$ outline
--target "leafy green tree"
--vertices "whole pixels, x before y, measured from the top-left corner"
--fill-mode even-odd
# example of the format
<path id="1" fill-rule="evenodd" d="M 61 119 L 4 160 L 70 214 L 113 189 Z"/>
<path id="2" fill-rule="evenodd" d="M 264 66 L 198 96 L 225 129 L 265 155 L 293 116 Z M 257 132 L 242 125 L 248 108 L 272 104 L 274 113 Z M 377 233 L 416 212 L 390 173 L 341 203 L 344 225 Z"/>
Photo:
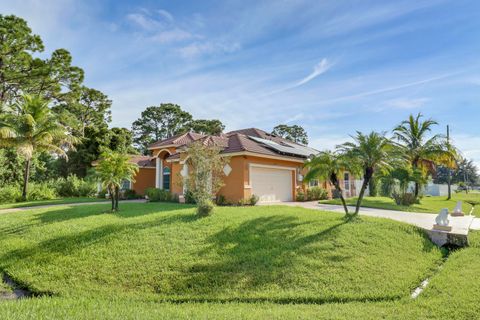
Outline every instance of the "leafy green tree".
<path id="1" fill-rule="evenodd" d="M 206 135 L 219 135 L 224 131 L 225 127 L 221 121 L 217 119 L 210 120 L 200 119 L 198 120 L 192 120 L 188 125 L 189 129 L 194 132 Z"/>
<path id="2" fill-rule="evenodd" d="M 343 154 L 336 152 L 328 151 L 324 151 L 306 161 L 304 166 L 309 170 L 305 176 L 305 181 L 308 182 L 315 179 L 326 180 L 332 185 L 333 185 L 338 192 L 340 198 L 346 214 L 348 216 L 349 211 L 343 195 L 343 191 L 340 183 L 340 179 L 346 171 L 353 173 L 359 169 L 355 168 L 355 163 L 351 161 Z"/>
<path id="3" fill-rule="evenodd" d="M 468 185 L 474 185 L 478 183 L 479 179 L 478 169 L 472 160 L 465 159 L 461 159 L 457 165 L 457 169 L 452 171 L 451 181 L 453 184 L 457 184 L 461 182 L 465 183 Z M 439 184 L 448 184 L 448 177 L 450 169 L 443 166 L 439 166 L 436 171 L 433 181 Z"/>
<path id="4" fill-rule="evenodd" d="M 128 180 L 134 182 L 134 177 L 138 171 L 138 166 L 135 164 L 130 162 L 130 159 L 128 155 L 122 153 L 111 151 L 107 151 L 103 153 L 96 169 L 97 176 L 103 186 L 107 189 L 111 199 L 111 205 L 112 203 L 111 211 L 115 212 L 119 210 L 120 189 L 123 181 Z"/>
<path id="5" fill-rule="evenodd" d="M 384 173 L 392 168 L 392 164 L 398 156 L 398 152 L 392 142 L 382 134 L 375 132 L 368 134 L 357 132 L 356 136 L 353 137 L 354 142 L 347 142 L 338 147 L 342 153 L 351 163 L 355 163 L 356 167 L 360 168 L 363 173 L 363 181 L 357 200 L 355 212 L 352 217 L 357 216 L 367 187 L 376 172 Z"/>
<path id="6" fill-rule="evenodd" d="M 197 215 L 202 216 L 209 215 L 213 209 L 212 197 L 217 193 L 224 183 L 224 176 L 223 167 L 228 163 L 228 159 L 220 154 L 221 149 L 215 146 L 206 146 L 200 142 L 194 142 L 189 145 L 187 149 L 187 164 L 189 168 L 189 175 L 186 182 L 188 191 L 191 193 L 197 205 Z"/>
<path id="7" fill-rule="evenodd" d="M 422 180 L 426 180 L 425 178 L 428 174 L 433 172 L 435 164 L 440 164 L 450 168 L 455 168 L 457 155 L 454 149 L 447 142 L 443 135 L 436 134 L 429 138 L 427 136 L 431 131 L 433 126 L 438 124 L 435 120 L 429 119 L 422 121 L 423 115 L 420 113 L 415 117 L 411 114 L 407 120 L 403 121 L 393 130 L 394 137 L 399 143 L 403 151 L 412 167 L 413 171 L 422 176 Z M 422 181 L 416 180 L 415 185 L 414 197 L 418 197 Z"/>
<path id="8" fill-rule="evenodd" d="M 52 54 L 50 58 L 43 60 L 38 57 L 34 57 L 33 54 L 43 52 L 44 48 L 43 42 L 39 36 L 32 34 L 32 30 L 28 26 L 25 20 L 12 15 L 0 15 L 0 103 L 11 103 L 20 98 L 22 94 L 32 94 L 39 95 L 50 100 L 56 100 L 61 98 L 66 91 L 61 88 L 72 88 L 80 84 L 83 80 L 83 70 L 77 67 L 71 66 L 72 58 L 69 52 L 63 49 L 55 50 Z"/>
<path id="9" fill-rule="evenodd" d="M 64 118 L 66 122 L 65 124 L 73 128 L 80 137 L 85 137 L 85 131 L 87 127 L 102 127 L 107 126 L 111 121 L 111 106 L 112 102 L 108 97 L 108 96 L 97 90 L 83 86 L 81 86 L 64 95 L 63 101 L 56 105 L 53 109 Z"/>
<path id="10" fill-rule="evenodd" d="M 108 141 L 109 139 L 108 149 L 119 152 L 129 154 L 136 154 L 137 150 L 133 146 L 133 134 L 129 129 L 123 128 L 114 127 L 109 130 L 109 134 Z"/>
<path id="11" fill-rule="evenodd" d="M 284 124 L 280 124 L 273 128 L 272 134 L 283 138 L 299 144 L 307 145 L 308 143 L 308 137 L 307 133 L 303 127 L 296 125 L 289 126 Z"/>
<path id="12" fill-rule="evenodd" d="M 181 109 L 181 107 L 175 104 L 168 103 L 166 104 L 160 104 L 160 106 L 152 106 L 147 108 L 141 113 L 141 117 L 132 123 L 132 129 L 134 133 L 134 142 L 139 149 L 144 153 L 148 152 L 147 147 L 152 143 L 159 140 L 168 138 L 180 133 L 188 131 L 189 129 L 188 125 L 193 120 L 191 114 Z"/>
<path id="13" fill-rule="evenodd" d="M 48 106 L 48 102 L 39 97 L 33 97 L 25 94 L 21 101 L 11 106 L 2 112 L 0 118 L 0 146 L 5 147 L 12 147 L 16 148 L 17 152 L 25 158 L 24 183 L 23 181 L 22 198 L 26 200 L 28 189 L 28 183 L 30 176 L 30 170 L 32 159 L 35 153 L 42 152 L 51 152 L 66 157 L 66 150 L 72 148 L 77 139 L 71 135 L 67 128 L 60 124 L 59 119 Z"/>

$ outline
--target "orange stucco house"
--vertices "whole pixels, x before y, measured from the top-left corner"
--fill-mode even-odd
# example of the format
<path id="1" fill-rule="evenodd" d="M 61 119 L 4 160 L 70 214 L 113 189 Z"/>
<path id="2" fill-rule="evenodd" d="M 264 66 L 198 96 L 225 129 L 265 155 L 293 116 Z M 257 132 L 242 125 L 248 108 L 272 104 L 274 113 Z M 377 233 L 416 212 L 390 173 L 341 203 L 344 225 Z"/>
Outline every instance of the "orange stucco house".
<path id="1" fill-rule="evenodd" d="M 222 148 L 222 153 L 229 158 L 229 162 L 224 168 L 224 185 L 218 193 L 230 201 L 237 201 L 248 198 L 255 193 L 262 202 L 295 201 L 298 188 L 306 188 L 303 184 L 303 164 L 309 156 L 319 151 L 284 139 L 254 128 L 250 128 L 230 132 L 216 136 L 210 136 L 189 132 L 156 142 L 149 146 L 153 156 L 135 156 L 131 160 L 139 165 L 139 171 L 130 187 L 139 194 L 143 194 L 146 188 L 151 187 L 166 189 L 179 196 L 183 195 L 186 190 L 183 180 L 188 174 L 188 167 L 183 160 L 185 158 L 184 147 L 194 141 L 201 141 L 207 145 L 213 144 Z M 329 190 L 329 186 L 323 182 L 314 182 L 315 185 L 319 185 Z M 346 180 L 345 186 L 350 187 L 350 181 Z"/>

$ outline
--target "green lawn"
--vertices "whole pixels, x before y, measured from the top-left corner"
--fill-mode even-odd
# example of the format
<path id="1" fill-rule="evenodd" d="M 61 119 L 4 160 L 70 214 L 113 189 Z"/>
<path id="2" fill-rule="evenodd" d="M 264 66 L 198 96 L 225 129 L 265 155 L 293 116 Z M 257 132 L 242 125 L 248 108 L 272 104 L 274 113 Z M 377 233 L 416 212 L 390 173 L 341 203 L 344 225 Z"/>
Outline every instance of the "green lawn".
<path id="1" fill-rule="evenodd" d="M 49 200 L 30 201 L 13 203 L 7 204 L 0 204 L 0 210 L 3 209 L 17 208 L 26 207 L 31 207 L 47 205 L 69 204 L 72 203 L 95 202 L 101 202 L 107 200 L 99 198 L 77 197 L 73 197 L 71 198 L 64 198 Z"/>
<path id="2" fill-rule="evenodd" d="M 464 201 L 469 200 L 480 201 L 480 193 L 471 193 L 467 194 L 463 193 L 452 193 L 452 199 L 447 201 L 445 196 L 437 197 L 423 197 L 420 202 L 420 204 L 415 204 L 411 206 L 399 206 L 394 203 L 393 199 L 386 197 L 365 197 L 362 202 L 362 207 L 378 208 L 414 212 L 438 213 L 443 208 L 447 208 L 451 210 L 456 206 L 457 201 L 462 201 L 463 205 L 462 208 L 466 215 L 470 212 L 471 206 Z M 334 199 L 332 200 L 319 201 L 325 204 L 334 204 L 341 205 L 340 199 Z M 349 205 L 356 205 L 356 198 L 351 198 L 346 200 Z M 480 218 L 480 204 L 475 209 L 474 214 Z"/>
<path id="3" fill-rule="evenodd" d="M 355 223 L 345 223 L 339 214 L 289 207 L 219 207 L 214 217 L 196 219 L 193 207 L 173 204 L 145 203 L 121 204 L 122 211 L 117 214 L 103 214 L 109 204 L 43 209 L 0 215 L 0 269 L 33 291 L 51 295 L 19 301 L 0 301 L 0 318 L 17 319 L 90 319 L 227 318 L 231 319 L 304 318 L 377 319 L 383 317 L 405 319 L 430 315 L 440 319 L 468 301 L 478 301 L 480 289 L 474 280 L 479 271 L 480 243 L 475 237 L 472 247 L 454 253 L 433 277 L 431 286 L 414 302 L 409 297 L 411 292 L 426 276 L 432 276 L 443 259 L 442 253 L 417 228 L 388 220 L 367 218 Z M 464 313 L 469 315 L 480 307 L 472 302 Z M 438 311 L 435 304 L 447 308 Z M 450 279 L 459 282 L 451 287 Z"/>

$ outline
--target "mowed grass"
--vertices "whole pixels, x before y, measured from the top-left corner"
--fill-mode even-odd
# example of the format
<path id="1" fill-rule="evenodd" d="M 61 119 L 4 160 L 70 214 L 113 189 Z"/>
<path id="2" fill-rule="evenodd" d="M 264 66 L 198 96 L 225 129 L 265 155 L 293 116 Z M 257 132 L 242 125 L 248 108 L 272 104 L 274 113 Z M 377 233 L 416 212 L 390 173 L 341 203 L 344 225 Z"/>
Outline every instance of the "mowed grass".
<path id="1" fill-rule="evenodd" d="M 384 197 L 365 197 L 362 202 L 362 207 L 377 208 L 413 212 L 439 213 L 441 209 L 446 208 L 452 210 L 456 207 L 457 201 L 462 201 L 462 209 L 465 214 L 469 213 L 471 209 L 471 205 L 465 202 L 466 200 L 480 201 L 480 193 L 476 192 L 470 192 L 469 194 L 461 193 L 452 193 L 452 199 L 447 201 L 445 196 L 426 196 L 422 198 L 419 204 L 415 204 L 411 206 L 402 206 L 396 205 L 392 198 Z M 319 201 L 324 204 L 332 204 L 341 205 L 340 199 L 335 199 L 331 200 Z M 355 205 L 357 198 L 351 198 L 346 200 L 348 205 Z M 480 205 L 476 206 L 473 214 L 480 217 Z"/>
<path id="2" fill-rule="evenodd" d="M 108 208 L 107 204 L 79 207 L 42 209 L 0 216 L 0 268 L 31 289 L 52 295 L 16 301 L 0 301 L 0 318 L 5 319 L 313 319 L 476 319 L 480 312 L 480 233 L 471 233 L 470 247 L 453 252 L 439 270 L 443 255 L 416 228 L 386 220 L 362 218 L 362 222 L 345 224 L 339 214 L 289 207 L 220 208 L 214 217 L 195 219 L 193 207 L 170 204 L 130 204 L 122 204 L 122 212 L 114 215 L 101 213 Z M 411 290 L 427 276 L 431 278 L 427 289 L 415 301 L 410 298 Z"/>
<path id="3" fill-rule="evenodd" d="M 30 201 L 20 202 L 5 204 L 0 204 L 0 210 L 5 209 L 17 208 L 28 207 L 32 207 L 48 205 L 52 205 L 69 204 L 73 203 L 96 202 L 104 202 L 107 200 L 98 198 L 80 197 L 74 197 L 70 198 L 63 198 L 48 200 L 44 200 Z"/>
<path id="4" fill-rule="evenodd" d="M 45 293 L 58 297 L 78 297 L 125 298 L 145 301 L 198 302 L 240 302 L 315 303 L 366 301 L 391 301 L 408 295 L 424 277 L 432 273 L 442 258 L 442 253 L 417 228 L 387 220 L 364 219 L 357 223 L 345 223 L 341 215 L 298 208 L 276 207 L 218 208 L 215 216 L 197 220 L 192 207 L 173 204 L 131 204 L 121 204 L 122 211 L 117 214 L 104 214 L 108 204 L 45 209 L 0 215 L 0 268 L 21 284 L 38 293 Z"/>

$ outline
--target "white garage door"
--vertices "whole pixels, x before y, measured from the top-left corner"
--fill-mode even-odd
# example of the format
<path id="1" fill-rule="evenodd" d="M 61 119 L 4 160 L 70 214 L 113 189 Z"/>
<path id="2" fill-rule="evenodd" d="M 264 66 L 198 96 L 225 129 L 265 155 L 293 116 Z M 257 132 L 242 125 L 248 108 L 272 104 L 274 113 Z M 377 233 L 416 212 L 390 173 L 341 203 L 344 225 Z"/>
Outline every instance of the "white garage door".
<path id="1" fill-rule="evenodd" d="M 293 170 L 251 166 L 250 169 L 250 174 L 252 193 L 258 196 L 260 202 L 292 201 L 292 171 Z"/>

